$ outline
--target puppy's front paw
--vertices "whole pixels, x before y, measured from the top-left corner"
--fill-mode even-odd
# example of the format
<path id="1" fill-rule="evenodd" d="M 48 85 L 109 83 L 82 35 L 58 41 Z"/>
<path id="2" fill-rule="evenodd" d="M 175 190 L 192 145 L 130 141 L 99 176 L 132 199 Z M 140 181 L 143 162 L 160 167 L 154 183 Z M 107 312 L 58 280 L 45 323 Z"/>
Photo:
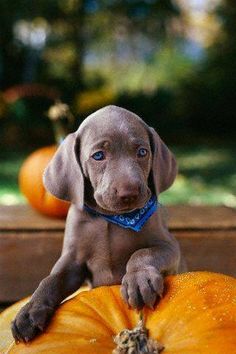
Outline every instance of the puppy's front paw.
<path id="1" fill-rule="evenodd" d="M 130 306 L 134 308 L 141 309 L 145 304 L 152 309 L 154 305 L 158 296 L 161 297 L 164 289 L 163 279 L 162 275 L 153 267 L 151 266 L 140 270 L 126 273 L 122 280 L 121 293 L 124 299 Z"/>
<path id="2" fill-rule="evenodd" d="M 43 304 L 35 302 L 29 302 L 20 310 L 15 319 L 12 323 L 11 326 L 13 336 L 16 342 L 28 342 L 34 338 L 38 334 L 44 330 L 48 324 L 55 310 Z"/>

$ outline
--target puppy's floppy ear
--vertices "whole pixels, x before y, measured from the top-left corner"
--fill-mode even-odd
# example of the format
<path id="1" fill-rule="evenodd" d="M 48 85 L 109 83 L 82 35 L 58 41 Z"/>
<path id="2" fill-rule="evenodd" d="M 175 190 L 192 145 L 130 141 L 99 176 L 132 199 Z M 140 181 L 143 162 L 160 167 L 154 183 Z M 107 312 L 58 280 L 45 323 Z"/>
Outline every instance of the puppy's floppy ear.
<path id="1" fill-rule="evenodd" d="M 173 183 L 176 177 L 177 173 L 177 164 L 175 158 L 171 152 L 153 128 L 149 128 L 151 146 L 152 150 L 153 157 L 152 162 L 151 174 L 155 190 L 157 195 L 169 188 Z"/>
<path id="2" fill-rule="evenodd" d="M 71 133 L 73 134 L 69 134 L 59 147 L 52 159 L 49 163 L 44 173 L 43 180 L 45 186 L 48 191 L 56 197 L 64 200 L 69 201 L 75 204 L 81 209 L 83 208 L 84 200 L 84 179 L 82 171 L 80 164 L 77 150 L 79 142 L 79 138 L 75 133 Z"/>

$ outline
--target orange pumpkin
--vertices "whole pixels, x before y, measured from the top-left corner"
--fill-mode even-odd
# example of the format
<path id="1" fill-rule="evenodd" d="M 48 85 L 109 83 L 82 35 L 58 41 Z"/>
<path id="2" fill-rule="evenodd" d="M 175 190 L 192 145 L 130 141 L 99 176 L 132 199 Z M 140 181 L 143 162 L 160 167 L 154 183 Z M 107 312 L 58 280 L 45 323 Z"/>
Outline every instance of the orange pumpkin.
<path id="1" fill-rule="evenodd" d="M 165 281 L 165 294 L 154 310 L 144 309 L 145 324 L 151 338 L 155 339 L 164 346 L 163 354 L 188 354 L 192 353 L 203 354 L 231 354 L 236 353 L 236 279 L 220 274 L 204 272 L 194 272 L 167 277 Z M 52 354 L 69 354 L 73 353 L 88 354 L 111 354 L 115 346 L 113 337 L 125 328 L 135 327 L 139 318 L 138 312 L 127 307 L 121 298 L 119 286 L 104 286 L 90 291 L 82 292 L 60 306 L 46 332 L 41 335 L 28 344 L 11 344 L 8 353 L 27 354 L 43 353 Z"/>
<path id="2" fill-rule="evenodd" d="M 48 192 L 44 187 L 42 179 L 43 173 L 47 165 L 53 156 L 58 146 L 54 145 L 41 148 L 32 153 L 25 161 L 22 166 L 20 170 L 19 177 L 19 184 L 21 192 L 23 193 L 31 205 L 33 207 L 42 213 L 49 216 L 62 217 L 66 216 L 70 205 L 69 203 L 58 199 Z"/>
<path id="3" fill-rule="evenodd" d="M 45 190 L 42 179 L 44 171 L 46 167 L 56 151 L 57 147 L 68 133 L 68 129 L 74 118 L 70 111 L 69 106 L 58 100 L 48 109 L 48 116 L 52 123 L 55 137 L 57 145 L 44 147 L 32 153 L 23 164 L 20 170 L 19 177 L 19 185 L 20 189 L 31 205 L 33 207 L 42 213 L 49 216 L 62 217 L 66 217 L 70 205 L 69 203 L 58 199 Z"/>

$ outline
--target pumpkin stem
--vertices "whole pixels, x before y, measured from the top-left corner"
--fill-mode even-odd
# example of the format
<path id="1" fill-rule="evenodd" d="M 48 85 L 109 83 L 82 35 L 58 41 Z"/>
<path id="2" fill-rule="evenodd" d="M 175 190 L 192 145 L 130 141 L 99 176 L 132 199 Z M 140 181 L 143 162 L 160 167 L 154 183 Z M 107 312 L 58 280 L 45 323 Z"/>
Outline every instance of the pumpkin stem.
<path id="1" fill-rule="evenodd" d="M 113 350 L 112 354 L 158 354 L 162 352 L 164 348 L 164 346 L 153 339 L 148 338 L 148 330 L 145 328 L 143 314 L 141 311 L 140 315 L 140 319 L 136 327 L 131 330 L 125 329 L 120 332 L 114 339 L 114 341 L 118 346 Z"/>
<path id="2" fill-rule="evenodd" d="M 69 132 L 69 128 L 72 123 L 73 123 L 74 119 L 74 117 L 71 112 L 68 105 L 64 103 L 63 103 L 59 100 L 57 100 L 54 105 L 52 105 L 49 109 L 47 113 L 47 115 L 52 122 L 53 126 L 56 143 L 59 145 L 64 139 Z"/>

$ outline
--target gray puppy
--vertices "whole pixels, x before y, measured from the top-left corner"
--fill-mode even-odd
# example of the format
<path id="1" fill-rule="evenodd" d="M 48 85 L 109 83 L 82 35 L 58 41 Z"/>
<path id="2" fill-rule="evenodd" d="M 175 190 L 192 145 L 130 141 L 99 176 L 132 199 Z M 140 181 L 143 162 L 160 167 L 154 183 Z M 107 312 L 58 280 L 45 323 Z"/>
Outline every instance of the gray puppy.
<path id="1" fill-rule="evenodd" d="M 145 304 L 153 308 L 155 301 L 163 294 L 163 275 L 179 273 L 181 260 L 179 245 L 170 233 L 162 219 L 156 198 L 162 192 L 171 186 L 177 174 L 176 162 L 172 154 L 154 130 L 148 126 L 135 114 L 117 106 L 107 106 L 90 115 L 80 126 L 76 132 L 69 135 L 61 145 L 46 169 L 44 176 L 44 182 L 47 189 L 58 198 L 70 201 L 71 205 L 67 218 L 63 248 L 61 256 L 53 268 L 49 276 L 42 281 L 29 302 L 20 311 L 12 324 L 13 335 L 16 340 L 28 342 L 45 329 L 50 319 L 62 300 L 79 288 L 86 280 L 94 287 L 105 285 L 121 284 L 121 292 L 124 299 L 130 306 L 141 309 Z"/>

